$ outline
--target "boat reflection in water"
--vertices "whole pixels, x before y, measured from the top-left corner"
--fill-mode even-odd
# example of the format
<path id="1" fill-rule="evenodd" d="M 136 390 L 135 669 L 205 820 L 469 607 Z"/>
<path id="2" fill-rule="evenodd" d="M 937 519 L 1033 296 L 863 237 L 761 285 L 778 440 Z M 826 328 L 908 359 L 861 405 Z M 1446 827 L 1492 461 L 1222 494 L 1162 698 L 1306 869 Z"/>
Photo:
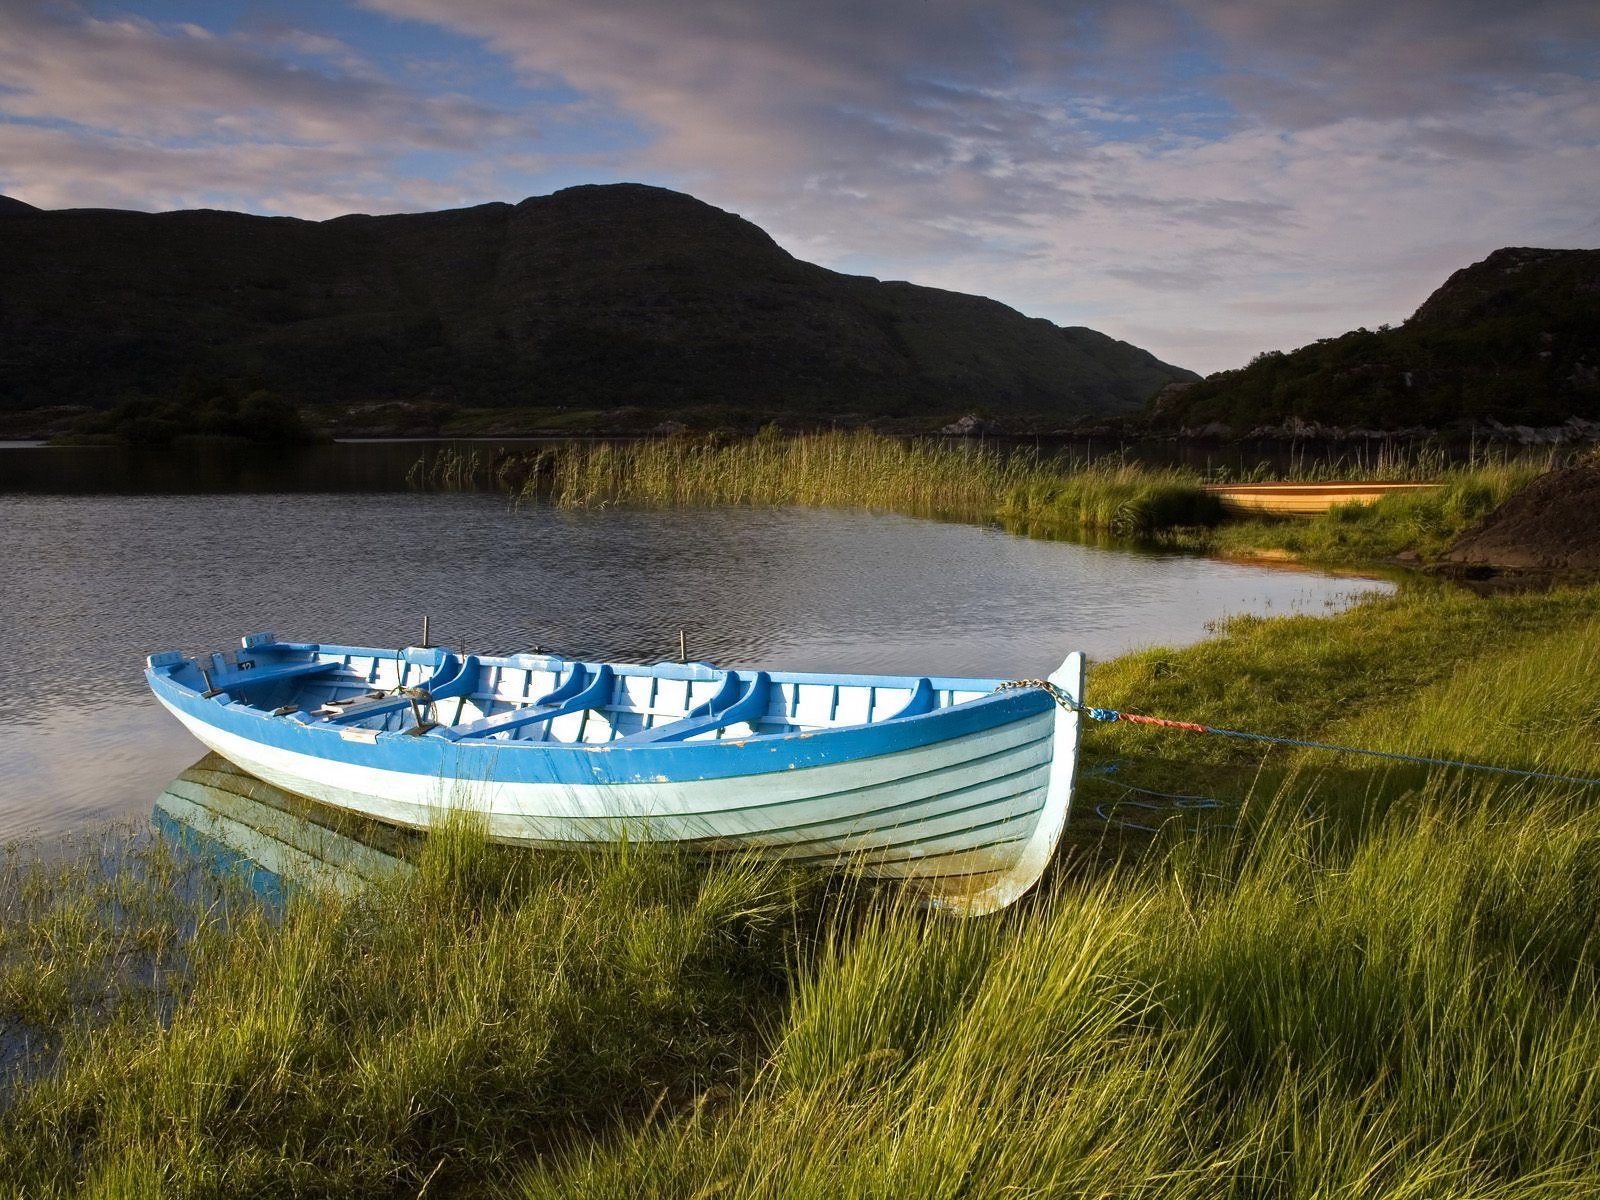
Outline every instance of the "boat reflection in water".
<path id="1" fill-rule="evenodd" d="M 217 870 L 240 878 L 266 900 L 281 903 L 287 891 L 295 888 L 353 893 L 370 884 L 414 870 L 410 861 L 421 842 L 421 835 L 363 819 L 286 792 L 244 772 L 212 752 L 176 777 L 157 798 L 151 820 L 156 833 L 187 853 L 208 861 Z"/>

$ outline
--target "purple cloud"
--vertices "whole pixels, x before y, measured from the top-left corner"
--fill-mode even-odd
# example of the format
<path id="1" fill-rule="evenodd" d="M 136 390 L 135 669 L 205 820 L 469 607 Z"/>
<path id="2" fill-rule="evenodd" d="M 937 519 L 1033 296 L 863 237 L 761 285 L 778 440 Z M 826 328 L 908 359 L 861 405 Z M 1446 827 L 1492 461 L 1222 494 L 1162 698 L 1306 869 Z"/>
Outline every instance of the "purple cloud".
<path id="1" fill-rule="evenodd" d="M 36 204 L 119 203 L 142 208 L 215 202 L 311 216 L 503 199 L 586 179 L 632 178 L 682 188 L 759 221 L 794 252 L 837 267 L 983 293 L 1066 324 L 1089 324 L 1200 370 L 1236 365 L 1259 351 L 1404 317 L 1448 271 L 1505 244 L 1593 243 L 1593 160 L 1600 141 L 1600 7 L 1574 0 L 1335 0 L 1311 6 L 1248 0 L 1172 0 L 1144 5 L 1045 0 L 752 3 L 594 0 L 363 0 L 332 33 L 263 6 L 259 19 L 227 32 L 155 21 L 131 2 L 92 9 L 32 3 L 0 9 L 0 187 Z M 563 90 L 565 99 L 539 108 L 484 92 L 475 65 L 428 52 L 428 29 L 475 48 L 531 89 Z M 415 52 L 401 64 L 362 41 L 362 19 L 414 31 Z M 602 131 L 637 130 L 621 143 Z"/>

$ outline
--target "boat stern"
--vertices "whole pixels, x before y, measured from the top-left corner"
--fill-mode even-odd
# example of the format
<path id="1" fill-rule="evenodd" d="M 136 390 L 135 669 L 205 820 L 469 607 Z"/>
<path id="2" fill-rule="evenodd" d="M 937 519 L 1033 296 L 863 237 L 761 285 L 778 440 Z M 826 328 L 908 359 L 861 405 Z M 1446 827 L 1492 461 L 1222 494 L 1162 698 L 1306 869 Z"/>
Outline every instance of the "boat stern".
<path id="1" fill-rule="evenodd" d="M 1005 908 L 1031 889 L 1040 879 L 1052 860 L 1070 812 L 1081 736 L 1081 715 L 1086 679 L 1086 655 L 1074 651 L 1046 680 L 1060 693 L 1053 716 L 1052 749 L 1044 803 L 1033 832 L 1003 874 L 990 877 L 980 889 L 965 892 L 953 889 L 928 896 L 934 906 L 965 916 L 980 916 Z"/>

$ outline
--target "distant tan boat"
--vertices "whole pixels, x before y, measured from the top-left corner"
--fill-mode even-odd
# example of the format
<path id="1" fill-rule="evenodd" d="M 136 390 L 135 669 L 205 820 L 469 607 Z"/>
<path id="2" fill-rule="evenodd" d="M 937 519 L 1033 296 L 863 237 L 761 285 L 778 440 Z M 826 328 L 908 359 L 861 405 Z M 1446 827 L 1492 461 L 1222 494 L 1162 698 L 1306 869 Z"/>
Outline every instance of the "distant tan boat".
<path id="1" fill-rule="evenodd" d="M 1443 485 L 1430 482 L 1380 482 L 1337 481 L 1320 483 L 1205 484 L 1205 490 L 1218 497 L 1224 511 L 1232 515 L 1309 516 L 1321 514 L 1337 504 L 1370 504 L 1387 495 L 1398 492 L 1427 491 Z"/>

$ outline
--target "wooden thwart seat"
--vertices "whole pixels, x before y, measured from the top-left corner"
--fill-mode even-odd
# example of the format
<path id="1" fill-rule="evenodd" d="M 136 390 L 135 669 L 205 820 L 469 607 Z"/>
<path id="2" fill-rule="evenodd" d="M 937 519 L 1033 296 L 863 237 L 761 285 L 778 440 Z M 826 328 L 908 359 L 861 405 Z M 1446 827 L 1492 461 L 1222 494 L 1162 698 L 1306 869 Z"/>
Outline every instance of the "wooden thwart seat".
<path id="1" fill-rule="evenodd" d="M 741 688 L 741 677 L 730 671 L 717 695 L 692 711 L 684 718 L 618 738 L 611 745 L 659 743 L 679 741 L 741 722 L 753 722 L 768 714 L 771 700 L 772 682 L 769 672 L 761 671 L 756 674 L 747 687 Z"/>
<path id="2" fill-rule="evenodd" d="M 419 689 L 429 697 L 422 703 L 428 703 L 464 694 L 471 686 L 476 676 L 479 663 L 477 656 L 469 655 L 463 662 L 451 654 L 447 654 L 432 678 Z M 357 701 L 322 719 L 328 724 L 349 725 L 372 717 L 405 710 L 412 704 L 412 697 L 405 694 Z"/>
<path id="3" fill-rule="evenodd" d="M 561 716 L 602 706 L 608 699 L 616 676 L 610 665 L 602 665 L 592 675 L 584 664 L 577 662 L 567 680 L 554 691 L 527 706 L 492 716 L 461 726 L 436 728 L 431 734 L 451 740 L 482 738 L 516 730 L 532 724 L 553 720 Z"/>
<path id="4" fill-rule="evenodd" d="M 216 691 L 225 691 L 295 678 L 305 678 L 338 672 L 343 669 L 343 663 L 314 661 L 293 663 L 266 667 L 257 667 L 212 674 L 211 686 Z"/>

